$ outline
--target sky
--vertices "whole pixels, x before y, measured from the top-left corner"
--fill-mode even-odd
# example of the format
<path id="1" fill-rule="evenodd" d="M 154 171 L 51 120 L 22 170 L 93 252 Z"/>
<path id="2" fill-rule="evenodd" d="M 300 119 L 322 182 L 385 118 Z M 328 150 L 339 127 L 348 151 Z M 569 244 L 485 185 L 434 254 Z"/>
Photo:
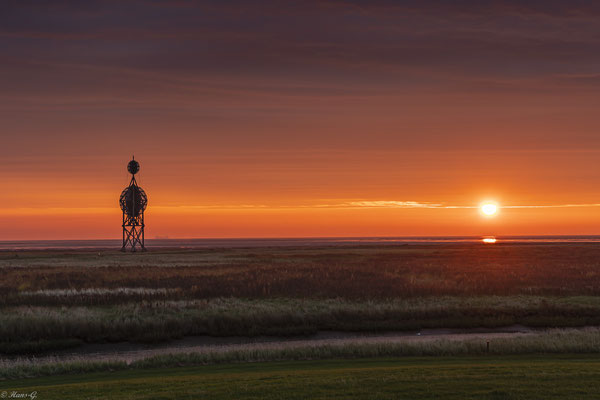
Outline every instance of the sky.
<path id="1" fill-rule="evenodd" d="M 125 168 L 133 153 L 142 166 L 137 180 L 148 195 L 146 238 L 467 235 L 600 234 L 600 3 L 589 1 L 337 1 L 45 1 L 9 0 L 0 2 L 0 240 L 121 238 L 119 195 L 130 179 Z M 483 217 L 477 207 L 484 201 L 496 201 L 501 211 L 493 218 Z"/>

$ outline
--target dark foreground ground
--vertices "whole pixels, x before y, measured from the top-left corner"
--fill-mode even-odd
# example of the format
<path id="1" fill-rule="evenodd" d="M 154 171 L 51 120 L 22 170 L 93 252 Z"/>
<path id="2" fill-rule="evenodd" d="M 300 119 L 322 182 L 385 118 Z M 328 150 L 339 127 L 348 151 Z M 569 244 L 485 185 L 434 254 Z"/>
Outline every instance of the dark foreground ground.
<path id="1" fill-rule="evenodd" d="M 453 399 L 568 399 L 600 398 L 600 360 L 596 357 L 578 355 L 548 356 L 407 358 L 310 361 L 244 364 L 124 371 L 0 382 L 0 392 L 28 394 L 36 392 L 37 398 L 46 400 L 75 398 L 82 399 L 288 399 L 428 399 L 436 398 Z"/>

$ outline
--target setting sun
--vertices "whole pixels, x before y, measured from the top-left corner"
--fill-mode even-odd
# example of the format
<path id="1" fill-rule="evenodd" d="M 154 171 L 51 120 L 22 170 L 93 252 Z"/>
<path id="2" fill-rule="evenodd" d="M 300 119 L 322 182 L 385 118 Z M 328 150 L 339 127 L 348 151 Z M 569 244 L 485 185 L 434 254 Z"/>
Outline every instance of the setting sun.
<path id="1" fill-rule="evenodd" d="M 497 214 L 498 208 L 496 204 L 490 203 L 486 203 L 482 205 L 481 206 L 481 211 L 484 215 L 489 216 L 493 216 Z"/>

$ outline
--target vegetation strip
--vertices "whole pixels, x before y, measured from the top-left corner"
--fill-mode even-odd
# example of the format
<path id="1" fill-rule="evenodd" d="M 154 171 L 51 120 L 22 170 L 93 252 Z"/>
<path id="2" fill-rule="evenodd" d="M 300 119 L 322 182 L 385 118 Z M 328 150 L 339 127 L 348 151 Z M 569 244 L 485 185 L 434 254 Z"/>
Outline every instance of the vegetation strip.
<path id="1" fill-rule="evenodd" d="M 3 278 L 0 282 L 0 306 L 23 305 L 106 305 L 156 300 L 208 299 L 218 297 L 259 298 L 341 298 L 354 300 L 454 296 L 515 295 L 557 296 L 600 295 L 600 246 L 595 244 L 493 245 L 470 244 L 465 245 L 352 246 L 344 247 L 327 247 L 182 250 L 178 251 L 154 251 L 132 257 L 116 252 L 54 251 L 0 252 L 0 268 Z"/>
<path id="2" fill-rule="evenodd" d="M 396 343 L 358 344 L 343 345 L 307 346 L 270 349 L 246 349 L 231 351 L 215 351 L 200 353 L 161 355 L 129 363 L 112 361 L 96 362 L 49 362 L 41 365 L 36 359 L 2 360 L 0 366 L 0 379 L 17 379 L 41 376 L 131 369 L 158 368 L 216 364 L 294 360 L 314 360 L 343 358 L 430 356 L 502 355 L 560 353 L 600 353 L 600 328 L 579 330 L 556 330 L 544 333 L 511 338 L 498 338 L 491 340 L 491 346 L 481 339 L 471 339 L 458 341 L 446 340 L 439 340 L 423 342 L 419 341 Z"/>
<path id="3" fill-rule="evenodd" d="M 147 343 L 157 343 L 188 336 L 206 335 L 217 336 L 256 336 L 261 335 L 278 336 L 305 335 L 326 330 L 361 332 L 406 331 L 439 328 L 454 328 L 465 329 L 481 327 L 494 328 L 518 324 L 533 327 L 576 327 L 600 325 L 600 297 L 585 297 L 488 296 L 484 297 L 437 297 L 417 299 L 401 299 L 358 301 L 339 299 L 253 299 L 221 298 L 202 300 L 131 303 L 108 307 L 36 307 L 24 306 L 3 308 L 0 317 L 0 354 L 38 354 L 46 351 L 76 346 L 82 343 L 94 343 L 128 341 Z"/>

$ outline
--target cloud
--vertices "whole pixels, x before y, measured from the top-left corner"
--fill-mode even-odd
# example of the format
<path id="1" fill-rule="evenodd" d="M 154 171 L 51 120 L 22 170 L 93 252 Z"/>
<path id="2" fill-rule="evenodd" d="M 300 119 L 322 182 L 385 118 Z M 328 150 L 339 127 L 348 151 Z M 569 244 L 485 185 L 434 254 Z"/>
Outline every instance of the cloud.
<path id="1" fill-rule="evenodd" d="M 463 209 L 478 209 L 480 205 L 455 205 L 431 202 L 384 200 L 360 200 L 356 201 L 338 202 L 327 204 L 284 204 L 280 205 L 274 204 L 214 204 L 192 205 L 153 205 L 151 209 L 153 214 L 205 213 L 225 211 L 259 212 L 264 213 L 282 211 L 303 211 L 324 209 L 333 210 L 401 209 L 435 209 L 440 210 Z M 64 216 L 93 215 L 115 215 L 121 213 L 117 207 L 31 207 L 0 208 L 0 216 L 51 216 L 55 215 Z M 501 205 L 499 209 L 547 209 L 570 208 L 595 208 L 600 207 L 600 203 L 589 203 L 585 204 L 561 204 L 539 205 Z"/>
<path id="2" fill-rule="evenodd" d="M 500 208 L 522 209 L 537 208 L 581 208 L 600 207 L 600 203 L 589 203 L 587 204 L 567 204 L 545 205 L 513 205 L 501 206 Z"/>
<path id="3" fill-rule="evenodd" d="M 465 77 L 474 73 L 514 74 L 517 70 L 542 73 L 549 68 L 561 68 L 557 63 L 597 60 L 597 24 L 580 21 L 598 12 L 599 6 L 556 2 L 398 1 L 353 2 L 349 1 L 292 3 L 252 2 L 251 6 L 243 2 L 196 2 L 170 6 L 169 2 L 107 2 L 89 1 L 84 7 L 59 5 L 42 7 L 13 5 L 0 15 L 0 36 L 8 47 L 8 55 L 19 52 L 15 47 L 20 47 L 24 56 L 81 63 L 179 73 L 220 72 L 272 75 L 289 74 L 308 76 L 329 74 L 330 78 L 350 73 L 381 72 L 398 77 L 414 66 L 427 67 L 439 74 L 445 71 L 464 72 Z M 506 20 L 506 15 L 527 15 L 527 20 Z M 561 22 L 548 23 L 544 16 L 552 15 Z M 465 18 L 465 15 L 485 18 Z"/>
<path id="4" fill-rule="evenodd" d="M 331 206 L 334 208 L 343 208 L 347 207 L 352 208 L 421 208 L 444 209 L 475 209 L 481 207 L 478 205 L 450 205 L 442 203 L 406 201 L 354 201 Z M 514 209 L 550 208 L 579 208 L 600 207 L 600 203 L 589 203 L 585 204 L 562 204 L 540 205 L 500 205 L 499 208 Z"/>
<path id="5" fill-rule="evenodd" d="M 375 208 L 380 209 L 478 209 L 480 205 L 455 205 L 435 202 L 402 201 L 394 200 L 359 200 L 355 201 L 313 204 L 287 204 L 283 205 L 263 204 L 218 204 L 196 205 L 168 206 L 155 206 L 156 209 L 165 211 L 188 210 L 256 210 L 309 209 L 371 209 Z M 558 208 L 583 208 L 600 207 L 600 203 L 588 203 L 584 204 L 561 204 L 539 205 L 500 205 L 499 208 L 512 209 Z"/>
<path id="6" fill-rule="evenodd" d="M 367 208 L 442 208 L 444 204 L 436 203 L 422 203 L 414 201 L 352 201 L 354 202 L 345 203 L 338 205 L 333 207 Z"/>
<path id="7" fill-rule="evenodd" d="M 124 126 L 127 131 L 149 132 L 146 122 L 179 135 L 184 130 L 203 133 L 207 141 L 241 143 L 249 136 L 246 127 L 254 129 L 252 142 L 262 145 L 304 140 L 310 146 L 352 147 L 367 142 L 369 146 L 462 148 L 482 142 L 478 131 L 490 128 L 503 136 L 497 146 L 534 147 L 597 146 L 599 141 L 592 111 L 599 62 L 600 27 L 594 18 L 598 5 L 583 2 L 533 1 L 327 1 L 299 2 L 131 1 L 39 2 L 7 1 L 0 6 L 0 45 L 4 59 L 0 67 L 0 116 L 12 141 L 31 148 L 56 130 L 74 144 L 80 137 L 81 125 L 116 132 Z M 528 139 L 543 132 L 544 140 Z"/>

